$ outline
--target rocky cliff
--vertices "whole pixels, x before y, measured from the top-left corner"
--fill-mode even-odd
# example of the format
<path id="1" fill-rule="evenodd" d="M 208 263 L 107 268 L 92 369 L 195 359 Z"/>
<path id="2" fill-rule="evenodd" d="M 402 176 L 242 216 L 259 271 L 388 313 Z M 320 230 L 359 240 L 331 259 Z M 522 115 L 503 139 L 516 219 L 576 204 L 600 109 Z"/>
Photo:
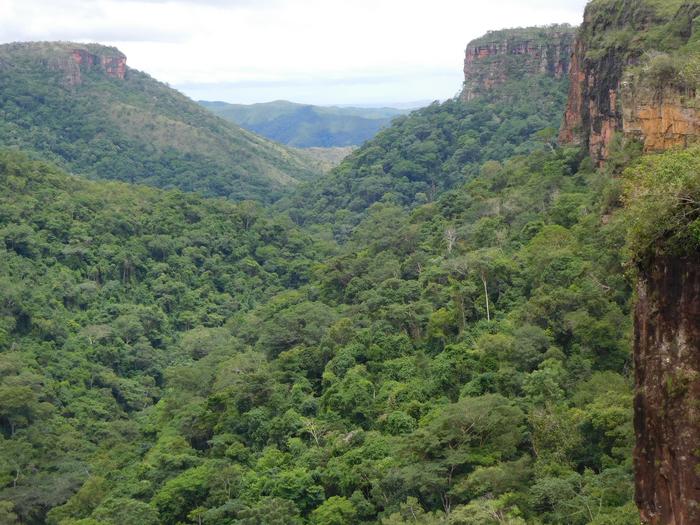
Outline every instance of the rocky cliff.
<path id="1" fill-rule="evenodd" d="M 467 102 L 512 79 L 517 79 L 529 75 L 546 75 L 558 78 L 568 76 L 575 33 L 575 28 L 568 25 L 555 25 L 546 27 L 522 28 L 489 32 L 484 36 L 469 43 L 466 49 L 464 68 L 465 79 L 461 98 Z"/>
<path id="2" fill-rule="evenodd" d="M 637 505 L 644 525 L 691 525 L 700 523 L 700 250 L 687 239 L 698 239 L 697 165 L 687 169 L 688 158 L 676 159 L 673 153 L 667 153 L 668 162 L 647 169 L 650 188 L 632 197 L 647 199 L 636 215 L 630 215 L 630 231 L 639 231 L 647 215 L 654 217 L 644 228 L 659 228 L 643 245 L 643 256 L 637 260 L 638 273 L 634 352 L 636 393 L 635 400 L 636 446 L 634 456 Z M 700 99 L 700 0 L 594 0 L 588 4 L 572 57 L 569 98 L 560 135 L 561 142 L 584 145 L 594 163 L 602 166 L 614 151 L 616 136 L 639 143 L 645 152 L 652 153 L 690 145 L 700 137 Z M 691 232 L 667 249 L 682 227 Z M 681 210 L 667 217 L 665 207 Z M 697 158 L 697 150 L 688 151 L 689 158 Z"/>
<path id="3" fill-rule="evenodd" d="M 700 14 L 700 3 L 696 0 L 667 0 L 660 2 L 649 0 L 595 0 L 587 6 L 583 22 L 576 40 L 570 73 L 570 88 L 569 101 L 559 139 L 564 143 L 581 144 L 588 149 L 594 162 L 600 165 L 609 156 L 612 139 L 616 133 L 623 133 L 627 138 L 642 141 L 645 151 L 660 151 L 676 145 L 685 145 L 698 133 L 697 90 L 691 86 L 673 81 L 680 71 L 673 71 L 677 66 L 676 57 L 694 37 L 696 28 L 694 21 Z M 667 70 L 660 66 L 664 56 L 668 59 Z M 657 80 L 652 87 L 649 82 L 650 77 Z"/>
<path id="4" fill-rule="evenodd" d="M 677 147 L 687 147 L 698 140 L 700 136 L 700 98 L 696 89 L 688 89 L 683 86 L 652 87 L 641 79 L 634 79 L 629 76 L 623 81 L 621 90 L 622 100 L 622 130 L 625 136 L 642 142 L 645 152 L 658 152 Z"/>
<path id="5" fill-rule="evenodd" d="M 108 52 L 92 53 L 86 49 L 74 49 L 70 55 L 74 63 L 77 64 L 79 69 L 92 69 L 97 68 L 108 76 L 123 80 L 126 72 L 126 56 L 120 52 L 109 48 L 104 49 Z"/>
<path id="6" fill-rule="evenodd" d="M 70 87 L 81 85 L 85 74 L 92 73 L 98 73 L 113 78 L 124 80 L 127 71 L 126 56 L 116 48 L 95 44 L 82 44 L 67 42 L 29 42 L 25 43 L 15 43 L 4 45 L 1 52 L 13 58 L 23 56 L 25 66 L 32 62 L 39 63 L 60 74 L 59 81 L 65 86 Z M 16 63 L 16 59 L 11 61 Z"/>
<path id="7" fill-rule="evenodd" d="M 659 257 L 644 269 L 638 285 L 638 300 L 635 313 L 635 376 L 636 380 L 635 427 L 637 442 L 635 453 L 636 483 L 636 498 L 644 523 L 651 525 L 688 525 L 700 523 L 700 258 L 700 254 L 692 257 Z"/>

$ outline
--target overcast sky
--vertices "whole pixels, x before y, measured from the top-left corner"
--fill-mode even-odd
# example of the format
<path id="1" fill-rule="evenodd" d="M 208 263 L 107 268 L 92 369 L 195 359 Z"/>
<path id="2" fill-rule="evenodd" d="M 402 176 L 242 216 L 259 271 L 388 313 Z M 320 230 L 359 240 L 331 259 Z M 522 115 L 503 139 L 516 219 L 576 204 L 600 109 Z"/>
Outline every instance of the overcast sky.
<path id="1" fill-rule="evenodd" d="M 103 43 L 116 46 L 128 56 L 128 64 L 176 87 L 193 98 L 248 103 L 285 99 L 304 103 L 374 105 L 450 98 L 461 88 L 463 52 L 467 42 L 491 29 L 567 22 L 575 25 L 581 22 L 585 0 L 128 0 L 0 0 L 0 41 L 61 40 Z"/>

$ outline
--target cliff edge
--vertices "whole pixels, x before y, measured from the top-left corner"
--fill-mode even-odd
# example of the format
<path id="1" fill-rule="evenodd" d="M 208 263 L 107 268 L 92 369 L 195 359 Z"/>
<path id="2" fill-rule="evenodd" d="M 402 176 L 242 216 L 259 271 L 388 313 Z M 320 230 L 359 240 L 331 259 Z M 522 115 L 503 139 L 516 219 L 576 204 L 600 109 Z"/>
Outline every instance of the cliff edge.
<path id="1" fill-rule="evenodd" d="M 542 27 L 521 28 L 492 31 L 468 44 L 465 54 L 464 70 L 465 80 L 460 98 L 465 101 L 470 101 L 479 96 L 486 94 L 496 87 L 512 80 L 535 75 L 544 75 L 559 79 L 564 78 L 569 74 L 570 63 L 576 29 L 568 24 Z"/>
<path id="2" fill-rule="evenodd" d="M 698 26 L 696 20 L 700 14 L 700 3 L 696 0 L 667 0 L 660 2 L 649 0 L 596 0 L 588 4 L 574 48 L 571 67 L 569 100 L 560 134 L 560 142 L 567 144 L 581 144 L 588 150 L 593 161 L 600 166 L 608 157 L 614 136 L 620 132 L 627 139 L 640 141 L 645 152 L 658 152 L 677 146 L 689 146 L 700 133 L 700 102 L 697 88 L 700 78 L 698 71 Z"/>

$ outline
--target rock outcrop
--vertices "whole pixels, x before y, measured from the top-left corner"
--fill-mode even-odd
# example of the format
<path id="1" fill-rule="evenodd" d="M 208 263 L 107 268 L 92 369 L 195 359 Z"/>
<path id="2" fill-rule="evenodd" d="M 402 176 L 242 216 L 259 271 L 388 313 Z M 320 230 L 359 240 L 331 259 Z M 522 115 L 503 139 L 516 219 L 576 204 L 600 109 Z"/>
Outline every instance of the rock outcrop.
<path id="1" fill-rule="evenodd" d="M 641 144 L 645 152 L 658 152 L 689 145 L 700 138 L 699 59 L 693 47 L 700 25 L 700 0 L 595 0 L 589 3 L 574 48 L 570 73 L 570 92 L 560 136 L 562 143 L 580 144 L 586 148 L 595 164 L 602 165 L 610 156 L 616 135 Z M 692 250 L 673 256 L 660 249 L 640 264 L 635 317 L 635 418 L 636 446 L 634 456 L 637 505 L 644 525 L 700 525 L 700 254 Z"/>
<path id="2" fill-rule="evenodd" d="M 653 90 L 646 89 L 642 83 L 632 82 L 626 76 L 630 68 L 639 67 L 657 47 L 677 48 L 685 44 L 693 35 L 694 19 L 700 15 L 700 4 L 693 0 L 669 0 L 664 6 L 644 0 L 614 0 L 606 2 L 591 2 L 586 9 L 583 22 L 576 40 L 570 73 L 570 90 L 568 104 L 560 134 L 560 142 L 567 144 L 581 144 L 588 150 L 595 164 L 600 165 L 608 158 L 613 137 L 617 133 L 642 142 L 646 151 L 660 151 L 676 145 L 684 144 L 697 132 L 697 111 L 693 107 L 697 94 L 678 90 L 671 86 Z M 652 33 L 664 34 L 665 39 L 660 41 Z"/>
<path id="3" fill-rule="evenodd" d="M 93 68 L 97 67 L 108 76 L 123 80 L 126 72 L 126 56 L 117 51 L 113 51 L 105 53 L 92 53 L 86 49 L 74 49 L 71 55 L 75 63 L 81 68 Z"/>
<path id="4" fill-rule="evenodd" d="M 575 28 L 568 25 L 557 25 L 546 27 L 522 28 L 489 32 L 485 36 L 470 42 L 466 49 L 464 68 L 465 79 L 461 99 L 467 101 L 487 93 L 495 87 L 504 83 L 511 79 L 521 78 L 528 75 L 546 75 L 556 78 L 562 78 L 568 75 L 575 33 Z"/>
<path id="5" fill-rule="evenodd" d="M 83 74 L 93 71 L 97 71 L 109 77 L 124 80 L 126 73 L 126 56 L 114 48 L 93 45 L 89 48 L 85 47 L 66 49 L 64 53 L 56 54 L 46 62 L 49 66 L 60 71 L 64 74 L 64 83 L 69 86 L 76 86 L 81 84 L 83 80 Z"/>
<path id="6" fill-rule="evenodd" d="M 634 457 L 636 474 L 636 498 L 644 524 L 652 525 L 691 525 L 700 523 L 700 253 L 693 257 L 661 257 L 651 263 L 643 270 L 638 285 L 638 300 L 635 313 L 635 377 L 636 381 L 635 424 L 637 443 Z"/>
<path id="7" fill-rule="evenodd" d="M 60 75 L 59 82 L 67 87 L 74 87 L 82 84 L 84 75 L 90 73 L 96 73 L 120 80 L 124 80 L 127 73 L 126 56 L 116 48 L 97 44 L 82 44 L 67 42 L 28 42 L 6 44 L 0 47 L 0 70 L 4 61 L 3 55 L 6 55 L 8 64 L 12 64 L 17 56 L 22 56 L 25 65 L 39 64 Z"/>
<path id="8" fill-rule="evenodd" d="M 623 133 L 628 137 L 640 141 L 645 152 L 660 152 L 676 147 L 686 147 L 698 141 L 700 137 L 700 99 L 696 91 L 682 91 L 678 89 L 668 88 L 658 91 L 642 85 L 623 82 L 622 95 Z"/>

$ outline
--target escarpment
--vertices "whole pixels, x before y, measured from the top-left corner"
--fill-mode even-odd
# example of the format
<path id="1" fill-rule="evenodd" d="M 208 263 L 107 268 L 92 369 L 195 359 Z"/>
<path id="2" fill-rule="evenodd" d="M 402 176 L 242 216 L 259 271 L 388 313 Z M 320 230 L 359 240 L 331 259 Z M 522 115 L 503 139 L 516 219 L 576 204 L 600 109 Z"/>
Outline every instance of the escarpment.
<path id="1" fill-rule="evenodd" d="M 697 166 L 688 166 L 688 158 L 696 158 L 697 148 L 680 160 L 670 155 L 666 163 L 652 166 L 648 171 L 647 190 L 632 192 L 632 199 L 646 199 L 630 219 L 630 229 L 636 236 L 647 214 L 659 219 L 646 222 L 647 229 L 660 228 L 650 236 L 638 265 L 637 302 L 635 309 L 635 418 L 636 446 L 634 454 L 636 501 L 644 525 L 690 525 L 700 523 L 700 252 L 697 248 Z M 582 145 L 596 165 L 601 166 L 610 158 L 618 144 L 637 142 L 646 154 L 691 146 L 700 136 L 700 101 L 697 96 L 700 79 L 700 0 L 594 0 L 588 4 L 572 55 L 569 98 L 560 133 L 560 142 Z M 675 240 L 683 229 L 682 242 Z M 667 240 L 674 249 L 663 246 Z"/>
<path id="2" fill-rule="evenodd" d="M 700 100 L 697 89 L 682 86 L 652 87 L 642 81 L 627 80 L 622 83 L 622 112 L 623 132 L 626 137 L 642 142 L 644 152 L 658 152 L 677 147 L 688 147 L 700 137 Z"/>
<path id="3" fill-rule="evenodd" d="M 126 56 L 120 52 L 109 48 L 102 48 L 111 52 L 93 53 L 86 49 L 78 49 L 72 51 L 71 56 L 72 60 L 78 67 L 78 72 L 82 68 L 97 68 L 109 77 L 117 78 L 123 80 L 126 72 Z M 78 83 L 81 79 L 78 75 Z"/>
<path id="4" fill-rule="evenodd" d="M 544 75 L 559 79 L 568 76 L 575 33 L 575 28 L 568 25 L 556 25 L 545 27 L 522 28 L 488 32 L 485 36 L 470 42 L 466 49 L 464 67 L 465 79 L 461 99 L 468 101 L 485 94 L 494 88 L 508 81 L 534 75 Z"/>
<path id="5" fill-rule="evenodd" d="M 700 3 L 696 1 L 669 0 L 661 4 L 647 1 L 615 0 L 609 1 L 597 0 L 588 5 L 574 48 L 570 73 L 570 91 L 568 104 L 559 138 L 564 143 L 584 145 L 597 165 L 609 158 L 612 141 L 616 133 L 623 133 L 626 138 L 639 141 L 647 152 L 660 151 L 676 146 L 689 144 L 700 130 L 698 120 L 697 78 L 690 78 L 692 69 L 687 62 L 697 55 L 686 49 L 697 37 L 695 20 L 700 14 Z"/>
<path id="6" fill-rule="evenodd" d="M 635 312 L 635 427 L 637 442 L 634 458 L 636 473 L 636 499 L 644 523 L 651 525 L 688 525 L 700 523 L 700 254 L 675 258 L 670 256 L 657 257 L 642 270 L 638 285 L 638 300 Z"/>
<path id="7" fill-rule="evenodd" d="M 28 42 L 3 45 L 0 54 L 6 54 L 10 57 L 22 56 L 25 62 L 24 66 L 32 67 L 32 63 L 44 65 L 48 71 L 52 71 L 59 74 L 59 82 L 66 87 L 73 87 L 83 84 L 85 74 L 99 74 L 124 81 L 127 71 L 126 56 L 116 48 L 95 44 L 81 44 L 69 42 Z"/>

